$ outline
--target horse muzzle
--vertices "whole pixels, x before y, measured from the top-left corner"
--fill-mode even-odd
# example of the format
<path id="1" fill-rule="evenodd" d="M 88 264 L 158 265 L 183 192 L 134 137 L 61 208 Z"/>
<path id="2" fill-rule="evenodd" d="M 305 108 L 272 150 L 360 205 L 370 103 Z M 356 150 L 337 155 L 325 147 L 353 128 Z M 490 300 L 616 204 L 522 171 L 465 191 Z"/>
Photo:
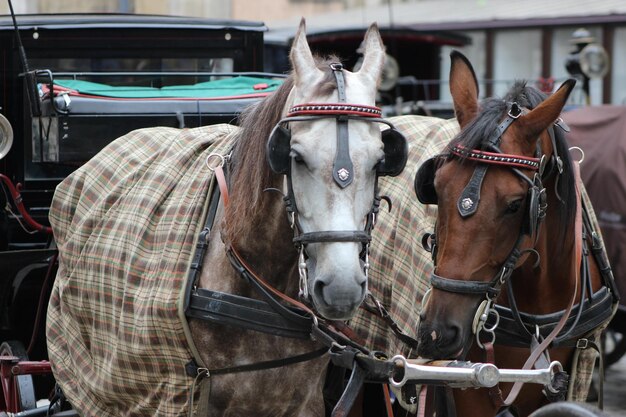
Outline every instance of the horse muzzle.
<path id="1" fill-rule="evenodd" d="M 367 281 L 365 273 L 361 269 L 354 272 L 345 274 L 336 273 L 334 274 L 322 274 L 312 277 L 311 282 L 311 298 L 316 309 L 324 318 L 335 320 L 346 320 L 351 318 L 363 301 L 367 292 Z"/>

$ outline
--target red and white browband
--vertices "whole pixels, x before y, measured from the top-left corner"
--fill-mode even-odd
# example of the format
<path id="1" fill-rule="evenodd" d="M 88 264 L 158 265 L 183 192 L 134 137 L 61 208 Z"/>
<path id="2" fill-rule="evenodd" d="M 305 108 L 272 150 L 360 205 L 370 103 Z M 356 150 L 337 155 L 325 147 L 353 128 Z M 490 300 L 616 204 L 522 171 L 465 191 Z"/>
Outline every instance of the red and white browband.
<path id="1" fill-rule="evenodd" d="M 539 158 L 521 156 L 517 155 L 490 152 L 479 150 L 468 150 L 460 145 L 458 145 L 451 148 L 450 151 L 453 155 L 483 163 L 508 166 L 525 169 L 535 170 L 539 170 L 540 162 Z"/>
<path id="2" fill-rule="evenodd" d="M 382 111 L 379 107 L 373 106 L 351 104 L 327 103 L 321 104 L 312 103 L 308 104 L 302 104 L 291 107 L 286 117 L 290 117 L 304 115 L 326 115 L 330 116 L 337 115 L 349 115 L 365 117 L 375 117 L 380 118 L 382 115 Z"/>

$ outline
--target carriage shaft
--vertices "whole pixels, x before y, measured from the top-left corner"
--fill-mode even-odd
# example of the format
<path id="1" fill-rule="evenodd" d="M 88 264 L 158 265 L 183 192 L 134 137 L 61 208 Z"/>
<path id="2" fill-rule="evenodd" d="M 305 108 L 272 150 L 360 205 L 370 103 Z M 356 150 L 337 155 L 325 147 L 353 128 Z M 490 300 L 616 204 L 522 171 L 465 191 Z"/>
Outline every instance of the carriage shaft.
<path id="1" fill-rule="evenodd" d="M 512 382 L 533 383 L 545 385 L 550 384 L 555 371 L 563 369 L 558 361 L 553 362 L 545 369 L 528 370 L 516 369 L 498 369 L 495 365 L 488 363 L 475 363 L 464 361 L 410 361 L 399 355 L 391 359 L 394 364 L 394 370 L 390 380 L 391 386 L 401 387 L 407 383 L 445 385 L 456 388 L 490 388 L 501 382 Z"/>

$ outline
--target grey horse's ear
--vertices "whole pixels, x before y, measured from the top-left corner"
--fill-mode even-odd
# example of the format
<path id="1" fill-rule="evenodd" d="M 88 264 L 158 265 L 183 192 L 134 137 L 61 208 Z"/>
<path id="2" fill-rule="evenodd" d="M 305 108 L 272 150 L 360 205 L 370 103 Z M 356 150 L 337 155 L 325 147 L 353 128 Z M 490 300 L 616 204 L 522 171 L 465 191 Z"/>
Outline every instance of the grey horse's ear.
<path id="1" fill-rule="evenodd" d="M 299 27 L 292 44 L 290 54 L 290 59 L 295 75 L 295 79 L 296 85 L 303 83 L 311 84 L 317 77 L 321 77 L 322 73 L 317 67 L 306 38 L 306 26 L 305 19 L 302 17 Z"/>
<path id="2" fill-rule="evenodd" d="M 378 86 L 380 82 L 385 60 L 385 48 L 377 24 L 371 24 L 366 33 L 363 41 L 364 51 L 363 63 L 357 74 L 368 77 Z"/>

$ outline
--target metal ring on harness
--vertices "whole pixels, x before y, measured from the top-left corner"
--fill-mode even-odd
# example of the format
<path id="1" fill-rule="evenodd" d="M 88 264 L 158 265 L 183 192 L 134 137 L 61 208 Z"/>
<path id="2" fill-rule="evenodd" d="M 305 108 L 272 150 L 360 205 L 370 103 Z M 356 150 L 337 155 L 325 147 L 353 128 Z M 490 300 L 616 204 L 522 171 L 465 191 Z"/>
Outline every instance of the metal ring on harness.
<path id="1" fill-rule="evenodd" d="M 205 162 L 210 171 L 212 171 L 212 173 L 216 169 L 220 167 L 224 167 L 226 161 L 226 157 L 223 155 L 216 153 L 210 153 L 207 157 Z M 210 161 L 211 161 L 212 158 L 217 158 L 218 163 L 216 164 L 218 165 L 212 165 Z"/>
<path id="2" fill-rule="evenodd" d="M 571 153 L 572 150 L 576 150 L 581 154 L 581 158 L 578 161 L 579 165 L 580 164 L 584 161 L 585 157 L 585 153 L 584 153 L 583 149 L 577 146 L 573 146 L 568 149 Z"/>

